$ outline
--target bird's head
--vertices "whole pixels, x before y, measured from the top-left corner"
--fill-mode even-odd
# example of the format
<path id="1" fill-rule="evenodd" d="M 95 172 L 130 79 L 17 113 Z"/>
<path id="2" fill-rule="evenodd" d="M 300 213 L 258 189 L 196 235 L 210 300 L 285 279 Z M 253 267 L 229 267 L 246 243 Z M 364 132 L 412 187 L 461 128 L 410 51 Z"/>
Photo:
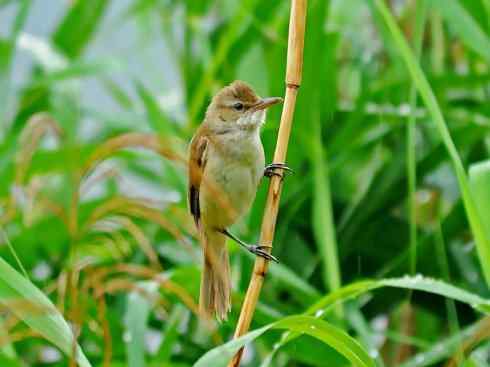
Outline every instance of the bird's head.
<path id="1" fill-rule="evenodd" d="M 206 120 L 214 125 L 230 128 L 235 127 L 246 130 L 251 130 L 255 129 L 263 124 L 265 120 L 265 113 L 267 108 L 283 101 L 281 97 L 276 97 L 260 98 L 247 83 L 238 80 L 221 89 L 214 97 L 206 112 Z"/>

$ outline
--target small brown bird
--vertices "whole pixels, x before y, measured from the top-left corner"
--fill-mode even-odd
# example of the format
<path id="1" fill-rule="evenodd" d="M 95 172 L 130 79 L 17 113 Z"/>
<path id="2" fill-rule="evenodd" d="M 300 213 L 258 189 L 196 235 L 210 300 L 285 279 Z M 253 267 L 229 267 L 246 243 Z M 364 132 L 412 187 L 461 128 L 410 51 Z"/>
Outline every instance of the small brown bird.
<path id="1" fill-rule="evenodd" d="M 190 144 L 189 163 L 189 177 L 188 198 L 190 211 L 194 218 L 199 234 L 204 253 L 204 267 L 201 281 L 200 298 L 200 312 L 208 317 L 214 313 L 219 320 L 226 319 L 231 307 L 231 291 L 228 252 L 226 246 L 226 237 L 230 237 L 251 252 L 270 260 L 276 259 L 265 250 L 266 246 L 248 245 L 230 233 L 228 229 L 242 215 L 249 210 L 254 200 L 258 186 L 263 176 L 280 175 L 275 169 L 290 170 L 284 164 L 272 164 L 264 168 L 265 161 L 263 148 L 260 138 L 260 128 L 265 120 L 266 108 L 283 101 L 280 97 L 259 98 L 249 85 L 241 81 L 234 81 L 216 94 L 208 108 L 203 122 L 195 134 Z"/>

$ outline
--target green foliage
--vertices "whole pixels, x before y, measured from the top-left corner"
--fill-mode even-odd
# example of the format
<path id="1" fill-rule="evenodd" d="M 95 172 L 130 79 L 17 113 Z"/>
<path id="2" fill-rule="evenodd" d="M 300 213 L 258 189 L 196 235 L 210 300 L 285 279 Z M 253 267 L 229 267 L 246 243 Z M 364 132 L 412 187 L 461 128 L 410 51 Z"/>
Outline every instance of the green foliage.
<path id="1" fill-rule="evenodd" d="M 333 348 L 340 353 L 356 367 L 369 367 L 375 365 L 367 353 L 357 341 L 340 329 L 321 320 L 306 316 L 290 316 L 256 330 L 211 351 L 206 354 L 198 361 L 194 365 L 194 367 L 215 366 L 226 366 L 228 361 L 240 347 L 252 341 L 266 331 L 272 328 L 283 329 L 309 335 L 319 339 Z"/>
<path id="2" fill-rule="evenodd" d="M 441 366 L 463 362 L 465 366 L 480 366 L 490 344 L 483 339 L 489 327 L 490 298 L 490 173 L 488 161 L 490 149 L 490 2 L 486 0 L 381 1 L 309 1 L 304 67 L 287 161 L 296 173 L 285 180 L 273 250 L 281 263 L 271 264 L 250 333 L 237 341 L 230 341 L 252 270 L 253 257 L 230 243 L 233 284 L 233 308 L 228 321 L 220 324 L 197 317 L 200 272 L 200 247 L 186 205 L 186 153 L 189 140 L 201 120 L 210 97 L 222 86 L 239 77 L 251 83 L 262 96 L 283 95 L 289 12 L 289 1 L 173 0 L 82 1 L 0 0 L 0 306 L 0 366 L 29 366 L 68 365 L 75 345 L 80 366 L 224 366 L 236 349 L 247 343 L 244 366 Z M 268 183 L 264 180 L 251 213 L 232 229 L 251 244 L 258 238 Z M 273 155 L 281 108 L 271 108 L 262 136 L 268 161 Z"/>
<path id="3" fill-rule="evenodd" d="M 0 302 L 35 331 L 57 346 L 68 355 L 72 355 L 73 351 L 76 350 L 76 359 L 80 366 L 85 367 L 91 366 L 78 345 L 74 345 L 74 338 L 71 330 L 69 326 L 55 307 L 47 297 L 27 279 L 18 273 L 7 263 L 2 259 L 0 259 L 0 271 L 1 275 L 0 284 Z"/>

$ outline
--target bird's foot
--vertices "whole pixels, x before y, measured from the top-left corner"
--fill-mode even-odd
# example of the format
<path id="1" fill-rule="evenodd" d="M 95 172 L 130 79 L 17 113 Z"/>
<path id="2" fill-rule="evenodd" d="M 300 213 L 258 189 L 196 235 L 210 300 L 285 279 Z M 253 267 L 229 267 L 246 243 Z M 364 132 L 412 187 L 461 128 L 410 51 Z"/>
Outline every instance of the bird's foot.
<path id="1" fill-rule="evenodd" d="M 265 259 L 270 261 L 279 262 L 276 257 L 275 257 L 265 250 L 273 248 L 269 245 L 250 245 L 246 243 L 234 235 L 226 229 L 220 229 L 219 231 L 225 235 L 239 244 L 250 252 Z"/>
<path id="2" fill-rule="evenodd" d="M 272 248 L 272 246 L 264 245 L 248 245 L 247 247 L 248 251 L 267 260 L 276 262 L 277 263 L 279 262 L 277 258 L 272 255 L 267 251 L 265 250 Z"/>
<path id="3" fill-rule="evenodd" d="M 276 172 L 276 169 L 279 170 L 285 171 L 287 173 L 293 173 L 295 172 L 284 163 L 273 163 L 268 165 L 267 165 L 264 170 L 264 176 L 267 177 L 271 178 L 273 176 L 277 176 L 281 178 L 281 180 L 284 176 L 282 172 Z"/>

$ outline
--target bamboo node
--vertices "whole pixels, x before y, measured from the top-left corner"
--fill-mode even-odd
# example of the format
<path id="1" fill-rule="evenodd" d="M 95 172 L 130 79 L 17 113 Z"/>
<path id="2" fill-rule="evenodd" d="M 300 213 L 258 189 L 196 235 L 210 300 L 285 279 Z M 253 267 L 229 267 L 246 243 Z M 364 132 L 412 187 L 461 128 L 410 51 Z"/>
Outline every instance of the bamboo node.
<path id="1" fill-rule="evenodd" d="M 295 89 L 299 89 L 300 85 L 295 83 L 286 83 L 287 88 Z"/>

